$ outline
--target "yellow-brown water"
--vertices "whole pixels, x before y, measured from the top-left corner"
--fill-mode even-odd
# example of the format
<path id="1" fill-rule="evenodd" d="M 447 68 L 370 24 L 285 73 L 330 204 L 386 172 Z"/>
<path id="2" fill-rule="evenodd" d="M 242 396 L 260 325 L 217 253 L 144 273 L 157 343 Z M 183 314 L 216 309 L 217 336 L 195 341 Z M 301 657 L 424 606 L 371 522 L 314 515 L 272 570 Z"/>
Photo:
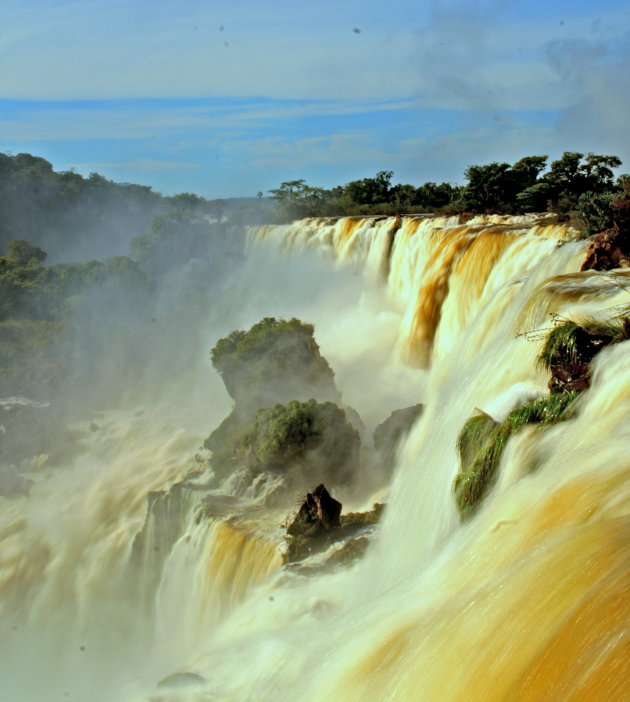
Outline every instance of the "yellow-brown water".
<path id="1" fill-rule="evenodd" d="M 1 517 L 0 588 L 6 632 L 19 628 L 0 653 L 25 670 L 10 679 L 14 699 L 55 700 L 69 690 L 73 699 L 198 702 L 209 700 L 423 700 L 432 701 L 629 700 L 630 638 L 630 371 L 627 341 L 598 354 L 592 387 L 579 399 L 576 417 L 542 433 L 527 429 L 508 442 L 497 485 L 475 518 L 460 526 L 454 506 L 451 483 L 458 469 L 455 446 L 460 427 L 477 406 L 500 418 L 519 401 L 546 393 L 547 376 L 534 362 L 554 315 L 571 318 L 615 316 L 630 304 L 628 273 L 578 273 L 587 245 L 571 240 L 571 230 L 539 218 L 479 217 L 462 224 L 455 218 L 404 217 L 315 220 L 250 231 L 249 255 L 254 258 L 270 244 L 288 254 L 285 263 L 320 252 L 333 258 L 341 270 L 363 270 L 370 305 L 395 318 L 397 333 L 380 340 L 361 334 L 361 343 L 378 345 L 380 361 L 392 369 L 409 363 L 408 383 L 427 408 L 400 451 L 379 534 L 361 563 L 352 569 L 309 577 L 280 568 L 281 514 L 256 512 L 256 519 L 215 518 L 196 522 L 193 504 L 156 584 L 152 621 L 134 621 L 134 604 L 123 598 L 133 537 L 143 522 L 147 490 L 166 488 L 188 471 L 187 457 L 199 441 L 138 425 L 110 455 L 104 447 L 92 447 L 108 457 L 108 471 L 76 465 L 71 476 L 43 477 L 32 496 L 8 504 Z M 315 333 L 331 363 L 358 339 L 356 334 L 326 334 L 324 313 Z M 206 682 L 191 688 L 157 690 L 156 681 L 176 670 L 198 673 Z M 110 437 L 130 425 L 128 417 L 113 418 Z M 340 295 L 337 313 L 349 321 L 362 310 L 346 309 Z M 52 508 L 45 491 L 52 491 L 68 509 Z M 30 669 L 45 677 L 44 685 L 30 680 Z M 35 654 L 22 653 L 37 640 Z"/>

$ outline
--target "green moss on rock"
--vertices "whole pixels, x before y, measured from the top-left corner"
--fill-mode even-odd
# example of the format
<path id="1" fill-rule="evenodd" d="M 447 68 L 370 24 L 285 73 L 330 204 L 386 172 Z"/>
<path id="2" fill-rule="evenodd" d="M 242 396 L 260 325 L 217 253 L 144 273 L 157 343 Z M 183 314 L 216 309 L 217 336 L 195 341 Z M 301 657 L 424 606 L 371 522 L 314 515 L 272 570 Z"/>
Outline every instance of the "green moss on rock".
<path id="1" fill-rule="evenodd" d="M 214 366 L 221 375 L 227 389 L 236 402 L 241 414 L 280 402 L 312 397 L 338 402 L 341 396 L 335 386 L 333 372 L 314 339 L 314 327 L 297 319 L 284 320 L 268 317 L 251 327 L 249 331 L 235 330 L 228 337 L 221 339 L 211 351 L 211 359 Z"/>
<path id="2" fill-rule="evenodd" d="M 528 424 L 536 424 L 543 428 L 554 424 L 570 417 L 571 405 L 580 394 L 576 390 L 548 396 L 530 403 L 511 412 L 501 424 L 491 426 L 492 419 L 484 414 L 473 416 L 467 421 L 459 435 L 458 444 L 461 470 L 454 481 L 454 488 L 458 510 L 462 519 L 469 517 L 478 507 L 496 481 L 498 467 L 505 447 L 510 437 Z"/>
<path id="3" fill-rule="evenodd" d="M 283 470 L 288 466 L 300 462 L 307 462 L 314 471 L 318 472 L 321 479 L 338 484 L 348 482 L 357 468 L 359 458 L 360 436 L 348 421 L 344 410 L 330 402 L 319 403 L 312 399 L 307 402 L 292 401 L 285 405 L 276 404 L 271 408 L 258 410 L 254 421 L 241 437 L 240 446 L 242 453 L 250 452 L 261 468 Z"/>
<path id="4" fill-rule="evenodd" d="M 538 358 L 538 364 L 551 372 L 549 387 L 552 393 L 556 393 L 571 390 L 584 390 L 589 386 L 592 369 L 590 364 L 599 351 L 607 346 L 630 338 L 630 327 L 626 318 L 602 322 L 595 320 L 587 320 L 580 324 L 569 320 L 555 327 L 548 335 L 543 348 Z"/>
<path id="5" fill-rule="evenodd" d="M 212 465 L 219 476 L 223 477 L 239 466 L 244 465 L 251 469 L 253 475 L 262 471 L 286 472 L 298 466 L 305 470 L 310 479 L 325 481 L 338 485 L 348 483 L 357 471 L 359 461 L 360 435 L 348 420 L 345 411 L 331 402 L 320 403 L 311 398 L 308 402 L 291 401 L 286 405 L 276 404 L 272 407 L 259 409 L 250 423 L 244 422 L 235 411 L 206 439 L 204 446 L 213 452 Z"/>

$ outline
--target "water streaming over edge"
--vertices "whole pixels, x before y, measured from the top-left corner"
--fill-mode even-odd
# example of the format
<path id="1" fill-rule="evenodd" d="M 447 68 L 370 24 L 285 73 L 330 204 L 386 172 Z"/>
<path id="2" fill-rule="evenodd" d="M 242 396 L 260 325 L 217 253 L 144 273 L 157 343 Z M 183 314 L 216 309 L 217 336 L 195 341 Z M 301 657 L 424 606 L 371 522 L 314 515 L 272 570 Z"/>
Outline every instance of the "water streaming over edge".
<path id="1" fill-rule="evenodd" d="M 151 418 L 138 428 L 138 418 L 115 418 L 102 436 L 119 442 L 120 452 L 94 442 L 90 454 L 107 456 L 109 470 L 96 475 L 93 463 L 77 461 L 70 474 L 42 475 L 31 498 L 8 505 L 2 516 L 0 579 L 4 622 L 16 632 L 4 652 L 10 660 L 40 627 L 41 654 L 31 656 L 50 681 L 73 679 L 73 699 L 169 700 L 364 699 L 438 700 L 577 699 L 624 699 L 620 680 L 627 679 L 629 479 L 627 410 L 630 396 L 626 343 L 601 354 L 592 388 L 581 400 L 577 418 L 540 436 L 528 430 L 514 439 L 504 457 L 500 483 L 477 518 L 460 528 L 450 487 L 457 468 L 454 439 L 475 406 L 497 413 L 546 391 L 546 378 L 534 363 L 541 341 L 517 334 L 550 326 L 549 313 L 567 316 L 604 315 L 629 300 L 625 274 L 577 273 L 585 244 L 565 243 L 567 228 L 531 218 L 476 218 L 462 225 L 455 219 L 407 217 L 316 220 L 250 231 L 250 256 L 269 243 L 290 255 L 314 249 L 334 258 L 339 266 L 364 266 L 367 286 L 381 285 L 383 309 L 394 310 L 400 325 L 393 357 L 417 365 L 426 411 L 401 451 L 379 537 L 360 565 L 348 571 L 308 578 L 280 570 L 278 514 L 269 515 L 266 526 L 218 520 L 196 522 L 193 502 L 181 510 L 177 535 L 149 592 L 151 619 L 135 625 L 136 607 L 123 599 L 127 563 L 144 516 L 146 491 L 167 487 L 188 473 L 193 442 L 180 435 L 168 437 Z M 195 671 L 207 680 L 201 687 L 155 692 L 155 681 L 176 669 Z M 24 699 L 57 699 L 25 669 L 12 682 Z M 111 683 L 111 672 L 117 665 L 126 672 Z M 131 443 L 124 423 L 135 425 Z"/>

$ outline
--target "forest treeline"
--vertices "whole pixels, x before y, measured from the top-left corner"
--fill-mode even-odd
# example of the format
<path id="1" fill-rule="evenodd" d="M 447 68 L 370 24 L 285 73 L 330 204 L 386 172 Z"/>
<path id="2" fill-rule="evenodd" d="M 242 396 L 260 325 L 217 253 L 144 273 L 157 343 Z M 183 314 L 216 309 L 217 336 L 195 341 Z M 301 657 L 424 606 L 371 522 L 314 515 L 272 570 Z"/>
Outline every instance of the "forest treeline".
<path id="1" fill-rule="evenodd" d="M 275 201 L 278 221 L 288 221 L 310 216 L 334 216 L 370 214 L 438 213 L 442 214 L 481 213 L 515 214 L 550 211 L 565 219 L 571 218 L 588 234 L 612 226 L 615 218 L 615 201 L 629 198 L 630 176 L 626 174 L 615 178 L 613 170 L 622 165 L 618 156 L 565 152 L 560 159 L 547 164 L 548 156 L 527 156 L 512 164 L 495 162 L 484 165 L 471 165 L 465 171 L 466 185 L 428 182 L 418 187 L 408 184 L 392 184 L 393 171 L 379 171 L 375 177 L 356 180 L 329 190 L 308 185 L 303 179 L 283 182 L 280 187 L 269 191 Z"/>
<path id="2" fill-rule="evenodd" d="M 113 182 L 95 173 L 86 178 L 71 171 L 55 172 L 48 160 L 28 154 L 0 155 L 0 255 L 0 320 L 0 397 L 21 393 L 44 399 L 70 382 L 89 390 L 97 377 L 107 378 L 106 366 L 125 383 L 125 377 L 145 372 L 147 350 L 164 349 L 164 369 L 173 361 L 166 344 L 196 325 L 190 321 L 207 315 L 207 300 L 221 295 L 221 286 L 232 277 L 243 255 L 243 228 L 234 225 L 271 220 L 286 221 L 301 217 L 425 212 L 454 213 L 551 211 L 565 218 L 571 217 L 587 235 L 622 223 L 627 230 L 630 218 L 630 176 L 613 177 L 621 163 L 618 157 L 570 152 L 547 166 L 547 156 L 528 156 L 511 165 L 495 163 L 467 168 L 465 186 L 428 183 L 419 186 L 392 184 L 393 172 L 387 171 L 328 190 L 309 186 L 302 180 L 283 182 L 270 199 L 260 197 L 242 201 L 210 201 L 188 192 L 168 198 L 145 186 Z"/>
<path id="3" fill-rule="evenodd" d="M 43 158 L 26 153 L 11 155 L 0 153 L 0 254 L 11 239 L 28 240 L 45 250 L 52 261 L 78 261 L 127 253 L 132 238 L 150 233 L 155 217 L 168 215 L 175 219 L 181 215 L 188 221 L 193 217 L 220 220 L 227 214 L 233 220 L 248 213 L 235 211 L 244 204 L 242 200 L 208 200 L 191 193 L 182 193 L 169 197 L 153 191 L 151 187 L 128 183 L 117 183 L 93 172 L 86 178 L 73 171 L 54 171 L 52 164 Z M 251 198 L 255 205 L 258 198 Z"/>
<path id="4" fill-rule="evenodd" d="M 176 337 L 175 327 L 207 305 L 207 287 L 221 284 L 233 265 L 242 258 L 242 241 L 228 223 L 247 217 L 249 204 L 238 210 L 234 203 L 218 200 L 210 201 L 188 192 L 166 198 L 145 186 L 112 182 L 93 172 L 87 179 L 73 172 L 55 172 L 48 160 L 28 154 L 0 155 L 0 254 L 0 333 L 0 397 L 21 394 L 43 400 L 74 383 L 86 396 L 107 375 L 106 364 L 121 380 L 139 373 L 148 348 L 166 347 L 163 321 L 168 318 L 161 295 L 169 284 L 175 289 L 170 297 L 178 304 L 177 323 L 170 322 L 170 332 Z M 188 266 L 184 280 L 169 282 L 184 266 Z"/>

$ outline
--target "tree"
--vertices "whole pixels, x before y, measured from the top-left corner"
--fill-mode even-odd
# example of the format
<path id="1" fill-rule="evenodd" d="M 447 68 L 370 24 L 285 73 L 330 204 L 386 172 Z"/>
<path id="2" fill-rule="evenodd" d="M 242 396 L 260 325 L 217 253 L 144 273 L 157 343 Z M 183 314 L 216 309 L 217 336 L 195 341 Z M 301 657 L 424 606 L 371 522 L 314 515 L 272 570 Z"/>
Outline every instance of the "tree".
<path id="1" fill-rule="evenodd" d="M 276 208 L 282 220 L 288 220 L 321 214 L 322 207 L 328 192 L 321 188 L 308 186 L 304 179 L 282 182 L 280 188 L 268 191 L 277 204 Z"/>
<path id="2" fill-rule="evenodd" d="M 622 162 L 618 157 L 607 155 L 597 155 L 592 153 L 588 153 L 585 159 L 585 163 L 581 165 L 580 170 L 583 173 L 585 181 L 585 187 L 592 192 L 601 193 L 614 187 L 614 175 L 612 169 L 621 166 Z"/>
<path id="3" fill-rule="evenodd" d="M 374 178 L 366 178 L 350 182 L 345 185 L 343 197 L 352 203 L 362 205 L 373 205 L 386 203 L 390 201 L 391 179 L 393 176 L 393 171 L 379 171 Z"/>
<path id="4" fill-rule="evenodd" d="M 27 240 L 15 239 L 7 242 L 7 259 L 12 265 L 21 267 L 31 265 L 40 266 L 47 257 L 47 253 Z"/>
<path id="5" fill-rule="evenodd" d="M 577 152 L 565 152 L 562 157 L 551 164 L 551 170 L 542 178 L 550 185 L 551 209 L 557 213 L 565 215 L 574 210 L 581 195 L 588 192 L 596 194 L 601 194 L 614 188 L 613 174 L 612 169 L 621 165 L 620 159 L 615 156 L 599 155 L 588 153 L 583 163 L 584 154 Z"/>
<path id="6" fill-rule="evenodd" d="M 483 166 L 469 166 L 464 173 L 468 182 L 464 189 L 463 198 L 466 208 L 476 212 L 505 211 L 512 199 L 513 189 L 513 182 L 510 171 L 510 164 L 494 162 Z"/>
<path id="7" fill-rule="evenodd" d="M 548 157 L 545 155 L 543 156 L 531 156 L 525 157 L 516 162 L 512 167 L 512 172 L 514 176 L 514 182 L 517 198 L 519 193 L 535 185 L 539 175 L 546 168 L 546 162 Z"/>

